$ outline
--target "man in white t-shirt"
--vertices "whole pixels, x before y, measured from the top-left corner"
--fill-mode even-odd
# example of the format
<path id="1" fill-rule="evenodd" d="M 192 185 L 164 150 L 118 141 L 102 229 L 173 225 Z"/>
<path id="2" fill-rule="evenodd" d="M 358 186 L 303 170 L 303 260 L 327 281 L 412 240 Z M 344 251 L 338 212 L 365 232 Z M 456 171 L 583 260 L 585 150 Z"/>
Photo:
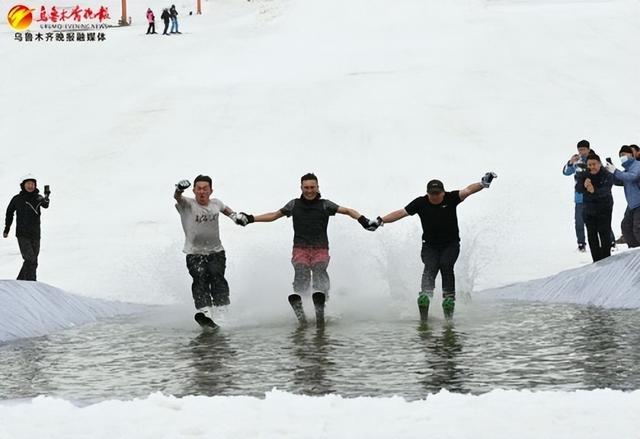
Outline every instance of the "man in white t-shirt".
<path id="1" fill-rule="evenodd" d="M 193 279 L 192 288 L 193 299 L 197 310 L 195 318 L 198 323 L 204 326 L 215 326 L 212 316 L 212 306 L 224 306 L 229 304 L 229 286 L 224 276 L 226 265 L 226 255 L 219 236 L 219 214 L 222 213 L 236 222 L 236 213 L 217 198 L 210 199 L 212 192 L 212 181 L 210 177 L 205 175 L 198 175 L 194 181 L 193 191 L 196 199 L 183 197 L 183 192 L 192 184 L 187 180 L 181 180 L 176 186 L 174 197 L 177 202 L 175 206 L 181 217 L 182 226 L 185 234 L 185 242 L 183 250 L 186 255 L 186 262 L 189 272 Z"/>

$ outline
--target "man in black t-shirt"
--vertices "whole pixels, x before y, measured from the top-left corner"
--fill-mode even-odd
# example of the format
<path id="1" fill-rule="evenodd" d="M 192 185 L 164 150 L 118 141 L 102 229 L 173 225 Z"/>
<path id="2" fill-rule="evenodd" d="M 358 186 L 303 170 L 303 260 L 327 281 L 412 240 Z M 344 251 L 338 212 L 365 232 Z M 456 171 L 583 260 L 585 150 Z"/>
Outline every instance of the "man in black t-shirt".
<path id="1" fill-rule="evenodd" d="M 301 196 L 288 202 L 284 207 L 274 212 L 255 216 L 241 212 L 238 216 L 236 223 L 243 226 L 255 222 L 271 222 L 283 217 L 292 217 L 294 233 L 292 258 L 291 262 L 294 268 L 293 294 L 289 296 L 289 300 L 301 324 L 305 323 L 306 319 L 302 307 L 301 294 L 306 293 L 311 285 L 316 292 L 313 298 L 316 305 L 316 315 L 317 323 L 323 323 L 323 307 L 325 299 L 330 287 L 330 280 L 327 271 L 330 258 L 327 231 L 329 217 L 338 213 L 347 215 L 356 220 L 366 229 L 373 231 L 377 225 L 353 209 L 337 205 L 329 200 L 321 198 L 317 177 L 311 172 L 301 177 Z"/>
<path id="2" fill-rule="evenodd" d="M 429 180 L 427 187 L 427 195 L 416 198 L 404 208 L 390 213 L 382 218 L 378 217 L 377 225 L 394 222 L 407 216 L 417 214 L 420 218 L 423 231 L 421 256 L 424 266 L 418 302 L 421 320 L 426 320 L 430 302 L 433 297 L 436 277 L 439 271 L 442 276 L 443 299 L 442 306 L 446 318 L 452 318 L 455 305 L 455 283 L 454 266 L 460 251 L 460 241 L 457 214 L 457 206 L 469 196 L 489 186 L 497 174 L 488 171 L 482 178 L 480 182 L 472 184 L 461 190 L 445 192 L 443 184 L 440 180 Z"/>

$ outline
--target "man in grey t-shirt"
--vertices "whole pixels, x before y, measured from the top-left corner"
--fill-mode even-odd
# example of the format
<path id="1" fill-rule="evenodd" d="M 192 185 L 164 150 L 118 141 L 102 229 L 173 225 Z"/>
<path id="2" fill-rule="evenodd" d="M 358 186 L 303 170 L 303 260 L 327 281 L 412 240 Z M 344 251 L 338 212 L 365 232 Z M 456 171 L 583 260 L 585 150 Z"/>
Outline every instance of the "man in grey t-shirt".
<path id="1" fill-rule="evenodd" d="M 196 199 L 183 197 L 182 193 L 190 186 L 189 180 L 182 180 L 176 186 L 174 197 L 177 202 L 175 206 L 181 217 L 182 226 L 185 234 L 185 242 L 183 250 L 186 255 L 186 261 L 189 272 L 193 279 L 192 288 L 193 299 L 197 310 L 195 318 L 198 323 L 204 326 L 215 326 L 212 317 L 212 306 L 223 306 L 229 304 L 229 286 L 224 276 L 226 265 L 226 255 L 219 236 L 219 214 L 222 213 L 236 222 L 236 213 L 217 198 L 210 199 L 212 192 L 212 181 L 210 177 L 203 175 L 198 175 L 194 181 L 193 191 Z"/>

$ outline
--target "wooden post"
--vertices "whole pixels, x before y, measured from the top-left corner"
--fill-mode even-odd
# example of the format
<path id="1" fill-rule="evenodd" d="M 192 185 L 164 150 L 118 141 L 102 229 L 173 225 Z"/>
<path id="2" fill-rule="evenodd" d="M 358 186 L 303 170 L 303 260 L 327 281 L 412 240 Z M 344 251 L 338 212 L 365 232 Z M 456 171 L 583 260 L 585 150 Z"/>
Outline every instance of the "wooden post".
<path id="1" fill-rule="evenodd" d="M 126 0 L 122 0 L 121 5 L 122 3 L 122 10 L 121 21 L 121 25 L 125 26 L 128 22 L 127 13 L 127 5 Z"/>
<path id="2" fill-rule="evenodd" d="M 202 14 L 201 7 L 201 0 L 197 0 L 197 15 L 201 15 Z"/>

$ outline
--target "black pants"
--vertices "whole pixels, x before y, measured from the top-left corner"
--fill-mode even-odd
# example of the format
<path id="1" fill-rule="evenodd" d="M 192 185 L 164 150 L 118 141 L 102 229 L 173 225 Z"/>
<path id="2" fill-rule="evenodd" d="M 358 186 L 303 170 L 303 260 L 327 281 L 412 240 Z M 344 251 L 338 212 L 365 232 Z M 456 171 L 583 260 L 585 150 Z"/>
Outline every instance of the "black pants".
<path id="1" fill-rule="evenodd" d="M 169 21 L 164 21 L 164 28 L 163 35 L 168 35 L 168 33 Z"/>
<path id="2" fill-rule="evenodd" d="M 450 297 L 455 298 L 455 281 L 454 266 L 460 252 L 460 246 L 458 242 L 442 246 L 431 246 L 423 243 L 421 254 L 422 261 L 424 264 L 424 270 L 422 275 L 421 292 L 427 294 L 432 297 L 435 286 L 435 280 L 439 271 L 442 277 L 442 283 L 443 297 Z"/>
<path id="3" fill-rule="evenodd" d="M 40 249 L 40 239 L 34 239 L 22 237 L 18 237 L 18 242 L 22 257 L 24 261 L 21 269 L 16 280 L 21 280 L 36 281 L 36 271 L 38 264 L 38 257 Z"/>
<path id="4" fill-rule="evenodd" d="M 186 256 L 186 262 L 189 272 L 193 279 L 192 288 L 192 293 L 195 305 L 197 309 L 207 306 L 222 306 L 230 304 L 229 293 L 229 285 L 224 277 L 226 266 L 226 256 L 224 251 L 204 255 L 190 254 Z"/>
<path id="5" fill-rule="evenodd" d="M 604 212 L 593 213 L 585 212 L 584 221 L 587 228 L 588 243 L 593 261 L 595 262 L 610 256 L 611 254 L 611 218 L 612 210 Z"/>
<path id="6" fill-rule="evenodd" d="M 150 22 L 148 26 L 147 34 L 153 33 L 157 32 L 155 30 L 155 22 Z"/>
<path id="7" fill-rule="evenodd" d="M 640 207 L 633 209 L 629 209 L 627 206 L 623 220 L 621 224 L 622 233 L 629 248 L 634 248 L 640 246 Z"/>

